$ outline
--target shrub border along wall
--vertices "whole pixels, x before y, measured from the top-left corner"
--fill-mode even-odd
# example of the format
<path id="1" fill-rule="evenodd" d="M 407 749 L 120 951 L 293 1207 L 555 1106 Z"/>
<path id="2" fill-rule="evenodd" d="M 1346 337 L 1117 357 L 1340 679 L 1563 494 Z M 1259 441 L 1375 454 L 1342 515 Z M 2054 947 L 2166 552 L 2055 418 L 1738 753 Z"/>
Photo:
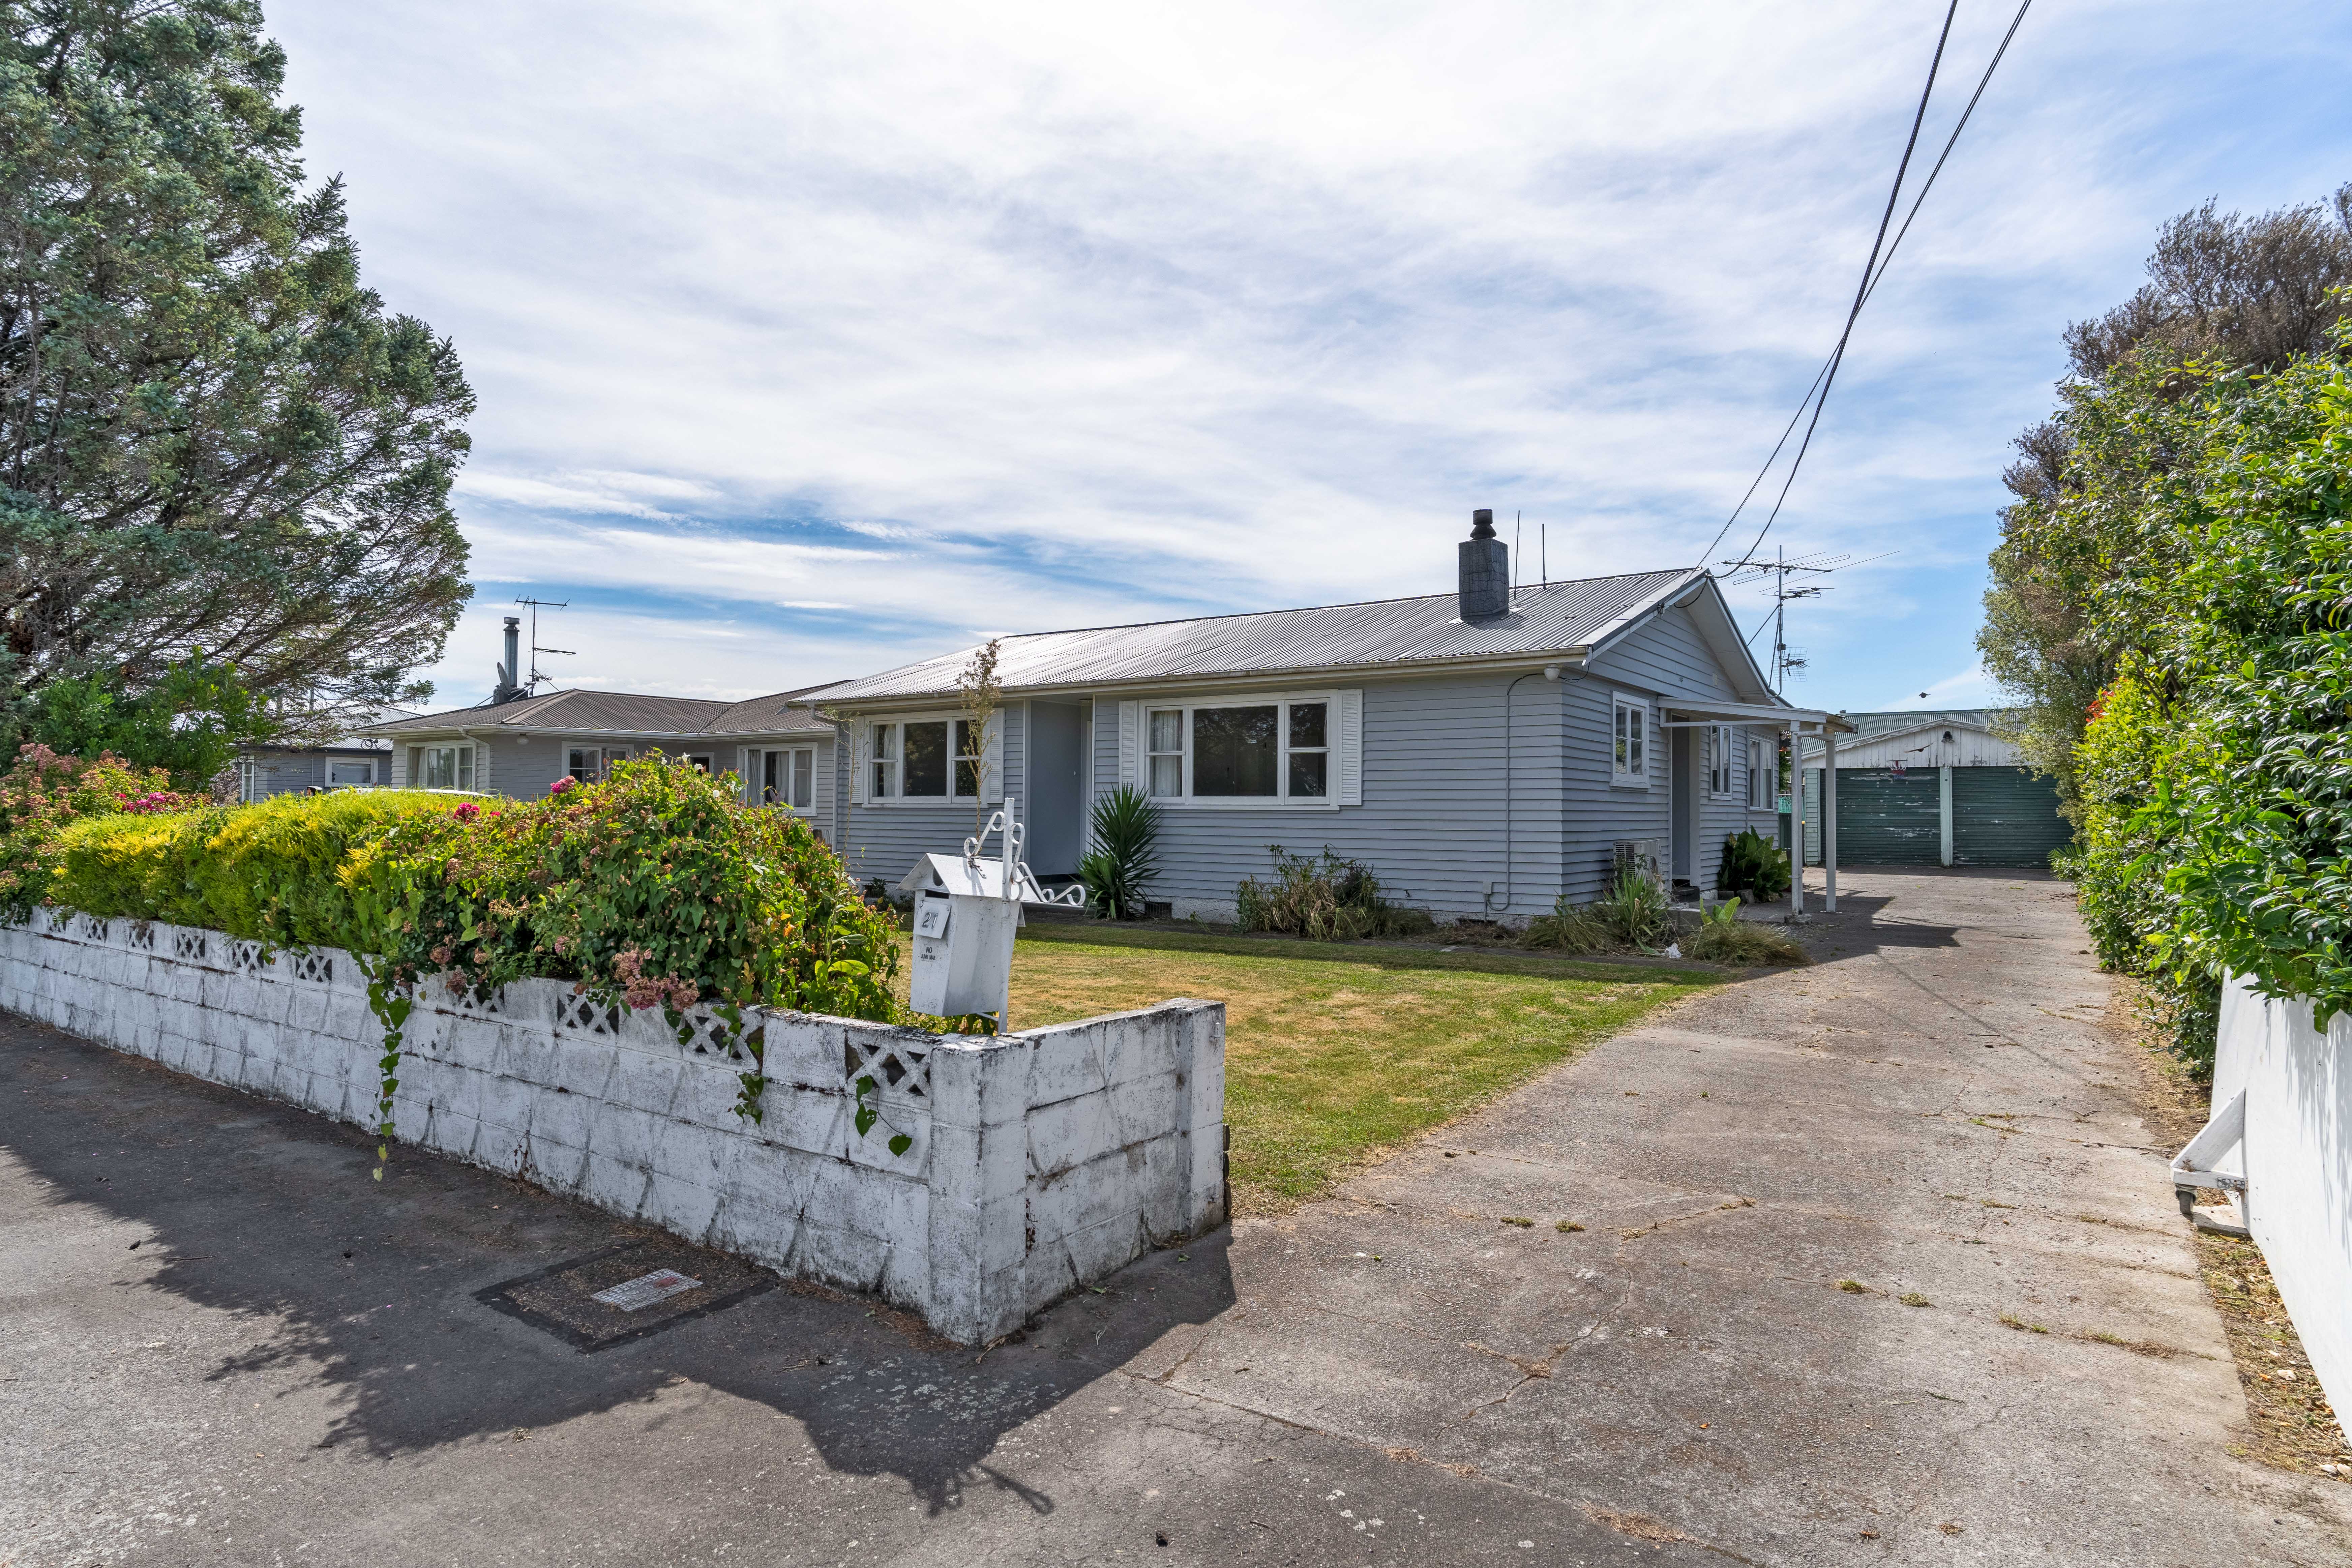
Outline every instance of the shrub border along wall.
<path id="1" fill-rule="evenodd" d="M 760 1121 L 738 1114 L 750 1057 L 708 1008 L 693 1009 L 685 1044 L 660 1014 L 601 1005 L 561 980 L 518 980 L 487 998 L 455 991 L 437 975 L 418 985 L 393 1110 L 398 1137 L 800 1276 L 876 1294 L 918 1312 L 942 1336 L 975 1345 L 1009 1332 L 1053 1300 L 1152 1249 L 1210 1229 L 1225 1219 L 1223 1004 L 1188 1000 L 998 1037 L 952 1036 L 777 1009 L 744 1009 L 743 1029 L 763 1038 Z M 215 931 L 49 909 L 0 930 L 0 1006 L 179 1070 L 373 1128 L 382 1033 L 352 956 L 333 949 L 277 951 Z M 881 1084 L 866 1100 L 908 1143 L 902 1154 L 857 1131 L 858 1078 Z"/>

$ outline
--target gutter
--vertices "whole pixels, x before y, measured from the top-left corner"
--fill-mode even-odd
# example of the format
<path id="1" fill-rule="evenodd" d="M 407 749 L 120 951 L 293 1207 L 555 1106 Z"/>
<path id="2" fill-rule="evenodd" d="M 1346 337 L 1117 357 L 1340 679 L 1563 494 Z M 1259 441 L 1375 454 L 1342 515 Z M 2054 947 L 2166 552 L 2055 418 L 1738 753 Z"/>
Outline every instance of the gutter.
<path id="1" fill-rule="evenodd" d="M 1296 686 L 1307 678 L 1320 682 L 1383 676 L 1524 671 L 1537 674 L 1548 667 L 1582 665 L 1592 652 L 1589 644 L 1549 653 L 1526 653 L 1443 660 L 1411 660 L 1343 666 L 1296 667 L 1281 670 L 1164 678 L 1129 678 L 1004 688 L 1004 700 L 1096 695 L 1122 690 L 1155 693 L 1175 693 L 1264 686 Z M 958 699 L 954 688 L 937 690 L 858 697 L 797 700 L 811 707 L 839 707 L 847 711 L 865 711 L 884 707 L 933 706 Z"/>

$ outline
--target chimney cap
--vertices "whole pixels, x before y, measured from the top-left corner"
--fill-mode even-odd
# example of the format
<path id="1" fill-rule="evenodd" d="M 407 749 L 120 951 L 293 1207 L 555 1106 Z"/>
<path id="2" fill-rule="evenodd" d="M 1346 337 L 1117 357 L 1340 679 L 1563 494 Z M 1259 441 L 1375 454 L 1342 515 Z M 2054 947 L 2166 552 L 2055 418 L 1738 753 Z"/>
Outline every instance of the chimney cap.
<path id="1" fill-rule="evenodd" d="M 1480 508 L 1472 511 L 1473 527 L 1471 538 L 1480 540 L 1492 539 L 1496 537 L 1493 522 L 1493 512 L 1491 509 Z"/>

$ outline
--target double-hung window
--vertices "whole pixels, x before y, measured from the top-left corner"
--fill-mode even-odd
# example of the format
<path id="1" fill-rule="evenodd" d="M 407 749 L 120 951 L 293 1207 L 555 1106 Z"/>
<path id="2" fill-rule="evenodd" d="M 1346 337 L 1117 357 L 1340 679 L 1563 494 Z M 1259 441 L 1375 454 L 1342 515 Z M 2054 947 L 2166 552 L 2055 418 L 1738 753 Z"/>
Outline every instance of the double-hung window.
<path id="1" fill-rule="evenodd" d="M 1770 810 L 1776 804 L 1777 770 L 1769 743 L 1759 738 L 1752 738 L 1748 742 L 1749 779 L 1748 805 L 1753 810 Z"/>
<path id="2" fill-rule="evenodd" d="M 1150 794 L 1158 798 L 1326 805 L 1333 792 L 1331 696 L 1319 695 L 1145 708 L 1143 782 Z"/>
<path id="3" fill-rule="evenodd" d="M 474 787 L 474 747 L 469 743 L 460 743 L 417 746 L 412 750 L 412 781 L 415 788 L 468 790 Z"/>
<path id="4" fill-rule="evenodd" d="M 1617 694 L 1612 700 L 1612 784 L 1646 786 L 1649 783 L 1647 752 L 1650 708 L 1645 700 Z"/>
<path id="5" fill-rule="evenodd" d="M 630 748 L 614 747 L 572 746 L 566 749 L 566 773 L 576 781 L 584 784 L 603 782 L 608 778 L 613 764 L 632 756 Z"/>
<path id="6" fill-rule="evenodd" d="M 938 719 L 878 721 L 871 725 L 868 795 L 874 800 L 971 800 L 981 794 L 988 763 L 981 750 L 982 738 L 970 719 Z"/>
<path id="7" fill-rule="evenodd" d="M 1702 731 L 1706 742 L 1709 795 L 1718 797 L 1729 797 L 1734 792 L 1734 741 L 1731 727 L 1725 725 L 1710 725 Z"/>
<path id="8" fill-rule="evenodd" d="M 783 806 L 798 812 L 813 809 L 815 751 L 814 746 L 767 750 L 759 754 L 756 804 Z"/>

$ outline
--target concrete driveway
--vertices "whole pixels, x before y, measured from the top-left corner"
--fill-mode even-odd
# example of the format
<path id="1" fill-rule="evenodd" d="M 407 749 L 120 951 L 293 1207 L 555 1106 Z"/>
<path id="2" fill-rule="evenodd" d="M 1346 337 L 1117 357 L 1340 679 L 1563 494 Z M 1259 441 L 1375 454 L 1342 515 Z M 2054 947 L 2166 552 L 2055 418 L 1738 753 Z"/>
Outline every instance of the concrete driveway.
<path id="1" fill-rule="evenodd" d="M 0 1563 L 2352 1563 L 2352 1489 L 2256 1469 L 2228 1456 L 2244 1407 L 2161 1167 L 2135 1112 L 2140 1079 L 2063 887 L 2030 874 L 1846 874 L 1846 910 L 1811 933 L 1824 963 L 1703 995 L 1353 1180 L 1340 1198 L 1144 1261 L 986 1354 L 939 1346 L 873 1303 L 782 1287 L 593 1354 L 478 1301 L 482 1289 L 629 1239 L 628 1226 L 509 1182 L 402 1150 L 380 1188 L 361 1135 L 19 1023 L 0 1028 Z"/>

